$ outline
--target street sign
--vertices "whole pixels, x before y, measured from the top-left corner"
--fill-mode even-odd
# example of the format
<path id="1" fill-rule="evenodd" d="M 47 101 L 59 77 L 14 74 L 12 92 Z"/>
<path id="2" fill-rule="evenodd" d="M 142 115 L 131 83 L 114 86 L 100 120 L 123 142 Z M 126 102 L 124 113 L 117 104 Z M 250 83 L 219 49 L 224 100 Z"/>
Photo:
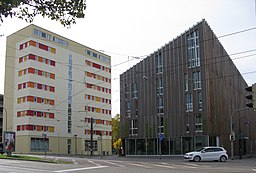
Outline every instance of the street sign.
<path id="1" fill-rule="evenodd" d="M 161 135 L 160 133 L 159 138 L 161 142 L 164 138 L 164 135 L 162 134 Z"/>

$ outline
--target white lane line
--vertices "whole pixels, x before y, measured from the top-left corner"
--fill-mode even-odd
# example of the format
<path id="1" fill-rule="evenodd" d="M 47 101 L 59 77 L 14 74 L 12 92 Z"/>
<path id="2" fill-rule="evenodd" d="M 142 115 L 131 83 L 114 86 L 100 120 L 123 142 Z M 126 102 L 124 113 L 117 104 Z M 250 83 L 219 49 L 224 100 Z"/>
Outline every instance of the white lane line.
<path id="1" fill-rule="evenodd" d="M 170 166 L 168 167 L 174 167 L 172 168 L 179 167 L 192 168 L 192 169 L 197 168 L 198 168 L 198 165 L 194 164 L 186 164 L 182 165 L 176 164 L 170 164 L 162 162 L 162 163 L 159 164 Z"/>
<path id="2" fill-rule="evenodd" d="M 115 163 L 108 161 L 103 161 L 106 163 L 120 167 L 124 167 L 122 168 L 126 167 L 120 164 Z"/>
<path id="3" fill-rule="evenodd" d="M 256 172 L 256 169 L 252 169 L 252 171 Z"/>
<path id="4" fill-rule="evenodd" d="M 1 165 L 1 167 L 6 167 L 12 169 L 19 169 L 31 171 L 40 172 L 52 172 L 48 170 L 36 169 L 22 167 L 13 166 Z"/>
<path id="5" fill-rule="evenodd" d="M 75 159 L 72 159 L 72 161 L 74 164 L 78 164 Z"/>
<path id="6" fill-rule="evenodd" d="M 186 165 L 193 166 L 197 166 L 198 167 L 200 165 L 189 163 L 183 163 Z"/>
<path id="7" fill-rule="evenodd" d="M 188 166 L 192 166 L 192 169 L 194 167 L 195 168 L 202 167 L 207 168 L 211 168 L 211 166 L 207 165 L 201 165 L 189 163 L 184 163 L 184 165 L 188 165 L 187 169 L 188 168 L 190 167 Z"/>
<path id="8" fill-rule="evenodd" d="M 199 167 L 188 166 L 184 165 L 183 167 L 187 168 L 191 168 L 194 169 Z"/>
<path id="9" fill-rule="evenodd" d="M 197 165 L 193 164 L 182 165 L 174 164 L 170 164 L 162 162 L 161 164 L 166 165 L 167 165 L 171 166 L 175 168 L 175 167 L 179 167 L 192 168 L 193 169 L 198 167 L 194 167 Z M 193 165 L 195 166 L 190 166 Z"/>
<path id="10" fill-rule="evenodd" d="M 101 166 L 101 165 L 92 161 L 93 160 L 88 160 L 88 163 L 89 161 L 92 165 L 93 164 L 97 166 Z"/>
<path id="11" fill-rule="evenodd" d="M 69 169 L 64 170 L 52 171 L 55 172 L 59 173 L 66 172 L 71 172 L 75 171 L 88 170 L 96 169 L 105 168 L 109 166 L 96 166 L 94 167 L 87 167 L 83 168 Z"/>
<path id="12" fill-rule="evenodd" d="M 163 162 L 160 164 L 168 165 L 168 163 Z"/>
<path id="13" fill-rule="evenodd" d="M 133 166 L 136 166 L 146 168 L 153 168 L 151 167 L 139 164 L 131 163 L 125 163 Z"/>
<path id="14" fill-rule="evenodd" d="M 158 167 L 169 168 L 173 169 L 175 167 L 171 166 L 164 165 L 158 164 L 160 165 L 156 164 L 150 164 L 150 165 Z"/>

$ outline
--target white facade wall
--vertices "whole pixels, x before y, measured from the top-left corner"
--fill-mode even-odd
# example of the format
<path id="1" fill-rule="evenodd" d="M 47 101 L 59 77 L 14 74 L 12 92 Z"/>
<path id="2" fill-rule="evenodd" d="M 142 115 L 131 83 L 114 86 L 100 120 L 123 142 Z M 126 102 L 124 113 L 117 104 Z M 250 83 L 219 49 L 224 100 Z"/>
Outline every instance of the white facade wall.
<path id="1" fill-rule="evenodd" d="M 69 154 L 73 154 L 76 147 L 76 154 L 89 154 L 85 150 L 84 140 L 90 140 L 90 134 L 85 134 L 85 130 L 90 130 L 90 123 L 85 123 L 85 118 L 90 118 L 111 121 L 111 114 L 103 114 L 90 111 L 86 111 L 86 106 L 109 110 L 111 110 L 111 104 L 93 101 L 84 99 L 86 94 L 111 100 L 111 94 L 104 92 L 87 88 L 86 83 L 92 84 L 106 88 L 111 89 L 111 83 L 104 81 L 88 77 L 85 72 L 93 73 L 111 79 L 111 73 L 92 67 L 86 65 L 86 60 L 96 63 L 107 68 L 111 68 L 111 64 L 100 60 L 92 56 L 86 55 L 86 50 L 91 50 L 100 55 L 101 53 L 69 40 L 68 41 L 69 45 L 66 47 L 46 39 L 34 35 L 32 31 L 34 27 L 41 31 L 48 33 L 50 32 L 31 24 L 27 30 L 28 36 L 23 39 L 16 42 L 15 59 L 14 78 L 10 77 L 10 80 L 14 80 L 14 86 L 8 90 L 13 90 L 15 98 L 13 99 L 13 103 L 7 103 L 13 105 L 12 115 L 13 119 L 12 125 L 17 137 L 16 151 L 22 153 L 30 153 L 30 146 L 20 146 L 23 145 L 32 145 L 24 141 L 30 139 L 30 137 L 41 138 L 43 133 L 46 133 L 49 140 L 49 152 L 63 154 L 67 154 L 67 141 L 68 139 L 72 140 L 72 150 Z M 72 55 L 72 95 L 71 133 L 68 133 L 68 105 L 69 59 Z M 111 154 L 111 135 L 103 135 L 101 141 L 99 141 L 99 135 L 94 134 L 93 140 L 98 141 L 98 150 L 105 151 Z M 18 89 L 18 84 L 30 81 L 55 87 L 55 92 L 53 92 L 32 88 Z M 54 100 L 54 105 L 48 105 L 32 102 L 18 103 L 17 99 L 25 96 L 34 96 Z M 17 117 L 17 112 L 24 110 L 33 110 L 54 113 L 54 119 L 34 116 L 23 116 Z M 29 74 L 18 76 L 18 71 L 29 68 L 30 67 L 55 74 L 55 79 L 48 78 L 34 74 Z M 31 46 L 19 50 L 20 45 L 31 40 L 49 46 L 56 49 L 56 54 Z M 55 61 L 55 67 L 38 61 L 29 60 L 19 63 L 19 58 L 31 54 L 32 54 Z M 50 126 L 54 127 L 54 132 L 48 132 L 33 130 L 17 130 L 17 125 L 35 125 Z M 107 131 L 111 134 L 111 125 L 101 124 L 94 123 L 94 130 L 103 131 Z M 67 39 L 57 36 L 62 39 L 66 41 Z M 74 140 L 74 135 L 77 135 L 76 139 Z M 14 34 L 9 37 L 16 37 Z M 25 27 L 23 32 L 27 32 Z M 55 36 L 56 37 L 55 33 L 50 33 Z M 74 141 L 77 145 L 74 147 Z M 108 55 L 103 56 L 110 58 Z M 6 77 L 9 76 L 7 72 Z"/>

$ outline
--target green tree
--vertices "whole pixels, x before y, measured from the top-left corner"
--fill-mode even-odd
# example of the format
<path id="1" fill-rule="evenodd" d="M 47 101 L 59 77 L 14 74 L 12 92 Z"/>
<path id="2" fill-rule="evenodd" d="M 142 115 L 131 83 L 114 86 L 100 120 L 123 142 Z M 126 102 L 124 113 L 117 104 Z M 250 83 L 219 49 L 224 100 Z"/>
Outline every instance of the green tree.
<path id="1" fill-rule="evenodd" d="M 120 137 L 120 116 L 119 114 L 115 114 L 117 115 L 113 118 L 112 119 L 112 137 L 113 145 Z"/>
<path id="2" fill-rule="evenodd" d="M 69 26 L 76 23 L 76 19 L 79 18 L 84 18 L 85 14 L 84 13 L 86 6 L 85 0 L 0 0 L 0 23 L 3 23 L 3 18 L 10 17 L 16 17 L 31 23 L 34 19 L 36 15 L 41 15 L 41 16 L 50 18 L 51 20 L 55 20 L 60 22 L 63 26 Z"/>

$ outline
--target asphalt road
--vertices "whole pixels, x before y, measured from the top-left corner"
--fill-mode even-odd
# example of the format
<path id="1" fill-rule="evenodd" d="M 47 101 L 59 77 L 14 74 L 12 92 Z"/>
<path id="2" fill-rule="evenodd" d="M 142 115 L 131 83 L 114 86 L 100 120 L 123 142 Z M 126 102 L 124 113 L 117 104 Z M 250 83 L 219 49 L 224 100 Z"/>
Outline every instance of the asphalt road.
<path id="1" fill-rule="evenodd" d="M 116 157 L 108 157 L 100 158 L 96 157 L 90 158 L 66 157 L 53 157 L 56 159 L 67 160 L 73 162 L 72 164 L 57 164 L 37 162 L 26 161 L 10 160 L 0 159 L 0 173 L 38 173 L 43 172 L 60 173 L 64 172 L 77 173 L 87 173 L 85 172 L 94 173 L 159 173 L 188 173 L 186 172 L 205 173 L 251 173 L 256 172 L 256 159 L 230 160 L 224 163 L 220 162 L 197 162 L 199 163 L 185 161 L 180 158 L 165 159 L 149 158 Z"/>

